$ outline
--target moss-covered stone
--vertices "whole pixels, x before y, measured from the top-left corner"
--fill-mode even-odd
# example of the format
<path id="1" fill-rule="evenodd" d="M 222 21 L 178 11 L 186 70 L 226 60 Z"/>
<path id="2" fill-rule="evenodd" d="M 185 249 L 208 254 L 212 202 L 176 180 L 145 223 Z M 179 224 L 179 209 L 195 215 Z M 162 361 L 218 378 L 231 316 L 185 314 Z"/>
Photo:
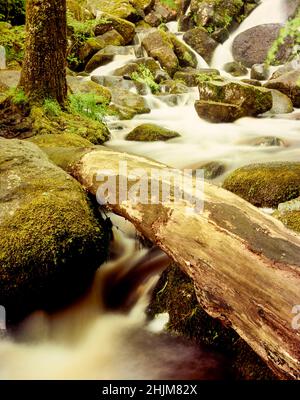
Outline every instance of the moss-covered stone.
<path id="1" fill-rule="evenodd" d="M 83 80 L 77 77 L 72 77 L 68 76 L 67 78 L 67 82 L 70 89 L 72 93 L 78 94 L 79 93 L 91 93 L 99 97 L 99 102 L 102 98 L 102 102 L 108 104 L 111 100 L 111 93 L 109 89 L 91 80 Z"/>
<path id="2" fill-rule="evenodd" d="M 209 77 L 204 79 L 200 78 L 198 86 L 201 100 L 195 103 L 195 106 L 199 116 L 204 118 L 213 122 L 231 122 L 239 118 L 246 116 L 253 116 L 261 114 L 271 109 L 273 104 L 272 93 L 264 88 L 233 81 L 225 80 L 213 80 Z"/>
<path id="3" fill-rule="evenodd" d="M 229 62 L 224 65 L 224 69 L 225 71 L 233 76 L 237 77 L 242 76 L 247 74 L 248 72 L 247 68 L 242 65 L 241 63 L 234 61 L 233 62 Z"/>
<path id="4" fill-rule="evenodd" d="M 100 11 L 110 14 L 117 17 L 134 21 L 141 19 L 143 15 L 143 11 L 147 9 L 151 5 L 152 1 L 148 0 L 101 0 L 103 1 L 95 0 L 86 0 L 85 3 L 91 12 L 95 15 Z"/>
<path id="5" fill-rule="evenodd" d="M 173 138 L 180 137 L 180 134 L 176 132 L 159 126 L 154 124 L 142 124 L 134 129 L 126 136 L 126 140 L 135 141 L 165 141 L 169 140 Z"/>
<path id="6" fill-rule="evenodd" d="M 239 168 L 230 174 L 225 180 L 223 184 L 224 188 L 238 195 L 258 207 L 277 207 L 278 204 L 295 198 L 300 195 L 300 163 L 284 162 L 272 162 L 274 163 L 257 164 L 253 164 Z"/>
<path id="7" fill-rule="evenodd" d="M 167 312 L 169 316 L 168 330 L 184 336 L 192 340 L 201 345 L 206 345 L 210 348 L 222 353 L 229 359 L 232 366 L 233 377 L 236 379 L 275 379 L 272 373 L 246 343 L 231 329 L 226 327 L 219 321 L 209 316 L 198 303 L 195 292 L 193 281 L 182 272 L 178 266 L 173 264 L 164 271 L 158 283 L 153 292 L 150 304 L 147 309 L 147 314 L 150 318 L 154 318 L 158 314 Z"/>
<path id="8" fill-rule="evenodd" d="M 189 45 L 208 63 L 211 61 L 214 51 L 219 43 L 212 38 L 211 38 L 205 29 L 201 27 L 197 27 L 189 30 L 184 34 L 183 38 L 185 42 Z"/>
<path id="9" fill-rule="evenodd" d="M 26 139 L 29 141 L 37 145 L 42 149 L 46 148 L 67 147 L 78 147 L 82 148 L 95 147 L 91 142 L 84 138 L 72 133 L 64 133 L 62 134 L 48 134 L 36 136 Z"/>
<path id="10" fill-rule="evenodd" d="M 279 204 L 278 208 L 273 214 L 274 217 L 278 219 L 286 226 L 290 229 L 291 229 L 297 232 L 300 232 L 300 197 L 293 200 L 283 203 Z"/>
<path id="11" fill-rule="evenodd" d="M 174 46 L 168 34 L 161 30 L 157 30 L 148 35 L 143 39 L 142 44 L 146 51 L 148 55 L 158 61 L 162 67 L 167 71 L 170 76 L 173 76 L 179 67 L 179 61 L 174 51 Z"/>
<path id="12" fill-rule="evenodd" d="M 131 116 L 131 117 L 127 119 L 131 119 L 134 115 L 139 114 L 149 113 L 150 109 L 147 105 L 145 99 L 141 96 L 137 94 L 133 93 L 128 90 L 120 88 L 111 88 L 112 96 L 112 104 L 114 105 L 116 112 L 119 108 L 120 111 L 127 110 Z M 123 118 L 126 119 L 128 118 Z"/>
<path id="13" fill-rule="evenodd" d="M 125 45 L 131 43 L 134 37 L 135 33 L 135 25 L 132 23 L 123 19 L 117 17 L 113 15 L 102 13 L 99 22 L 96 26 L 94 30 L 95 36 L 98 36 L 113 29 L 114 29 L 123 37 Z"/>
<path id="14" fill-rule="evenodd" d="M 180 67 L 187 67 L 196 68 L 198 63 L 195 54 L 183 43 L 173 34 L 169 32 L 169 37 L 173 45 L 173 50 L 178 59 Z"/>
<path id="15" fill-rule="evenodd" d="M 264 86 L 271 89 L 275 89 L 281 92 L 290 98 L 292 102 L 295 107 L 300 107 L 300 70 L 295 70 L 297 71 L 292 71 L 285 73 L 274 79 L 270 79 Z"/>
<path id="16" fill-rule="evenodd" d="M 183 81 L 188 87 L 193 87 L 198 86 L 199 80 L 199 76 L 203 75 L 204 74 L 208 77 L 210 76 L 215 77 L 215 76 L 220 74 L 218 70 L 216 69 L 208 69 L 210 68 L 204 69 L 197 69 L 187 68 L 176 72 L 173 78 L 177 80 Z"/>
<path id="17" fill-rule="evenodd" d="M 59 306 L 84 290 L 91 280 L 94 272 L 106 258 L 108 242 L 108 233 L 104 227 L 104 223 L 99 214 L 97 217 L 80 184 L 59 168 L 50 163 L 46 155 L 33 144 L 25 141 L 0 139 L 0 278 L 0 303 L 6 307 L 9 320 L 19 319 L 32 310 L 41 308 L 48 309 Z"/>

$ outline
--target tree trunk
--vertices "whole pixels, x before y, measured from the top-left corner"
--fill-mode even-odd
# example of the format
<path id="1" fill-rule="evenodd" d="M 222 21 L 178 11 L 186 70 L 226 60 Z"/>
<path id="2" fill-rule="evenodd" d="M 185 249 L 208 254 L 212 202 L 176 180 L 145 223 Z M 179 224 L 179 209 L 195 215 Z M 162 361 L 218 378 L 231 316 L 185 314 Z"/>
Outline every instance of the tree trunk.
<path id="1" fill-rule="evenodd" d="M 65 70 L 67 42 L 66 33 L 66 0 L 26 0 L 26 43 L 24 60 L 20 83 L 30 101 L 36 102 L 40 102 L 47 98 L 51 98 L 58 101 L 60 105 L 64 104 L 67 95 L 66 72 Z"/>
<path id="2" fill-rule="evenodd" d="M 194 281 L 199 302 L 208 314 L 221 320 L 239 334 L 280 378 L 293 379 L 300 379 L 300 331 L 293 323 L 293 308 L 300 303 L 300 237 L 284 227 L 282 223 L 260 211 L 249 203 L 232 193 L 205 182 L 204 195 L 204 212 L 185 212 L 193 206 L 187 199 L 175 203 L 145 204 L 126 201 L 108 202 L 108 208 L 131 221 L 139 231 L 165 251 Z M 128 175 L 133 169 L 142 168 L 149 176 L 152 168 L 163 170 L 167 166 L 141 157 L 109 150 L 99 145 L 96 150 L 61 149 L 45 149 L 51 159 L 72 174 L 91 193 L 96 194 L 100 184 L 96 179 L 97 172 L 110 169 L 110 176 L 119 177 L 119 161 L 127 161 Z M 132 183 L 128 182 L 129 188 Z"/>

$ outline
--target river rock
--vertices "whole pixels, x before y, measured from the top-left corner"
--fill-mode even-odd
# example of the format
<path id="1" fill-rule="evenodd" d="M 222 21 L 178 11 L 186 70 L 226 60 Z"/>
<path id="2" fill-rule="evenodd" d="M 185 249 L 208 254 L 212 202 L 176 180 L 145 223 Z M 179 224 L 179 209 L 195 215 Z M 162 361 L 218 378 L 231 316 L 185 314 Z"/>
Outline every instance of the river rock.
<path id="1" fill-rule="evenodd" d="M 157 27 L 163 23 L 166 23 L 171 21 L 176 20 L 177 12 L 178 11 L 174 9 L 163 3 L 159 1 L 155 1 L 155 3 L 153 9 L 145 16 L 144 21 L 150 25 L 150 26 Z"/>
<path id="2" fill-rule="evenodd" d="M 199 90 L 200 100 L 195 103 L 195 107 L 197 112 L 200 117 L 212 122 L 231 122 L 241 117 L 258 115 L 264 113 L 272 108 L 272 96 L 271 92 L 263 88 L 227 80 L 200 80 L 198 86 Z"/>
<path id="3" fill-rule="evenodd" d="M 0 139 L 0 241 L 0 303 L 6 307 L 8 319 L 13 321 L 21 318 L 35 309 L 51 309 L 62 305 L 84 291 L 90 282 L 95 271 L 107 257 L 108 234 L 100 215 L 96 215 L 91 206 L 84 191 L 77 182 L 61 169 L 50 163 L 46 155 L 33 144 L 24 141 Z"/>
<path id="4" fill-rule="evenodd" d="M 111 94 L 110 90 L 103 86 L 91 80 L 82 80 L 81 78 L 69 76 L 67 78 L 68 85 L 71 90 L 71 92 L 76 94 L 81 93 L 91 93 L 99 97 L 102 102 L 109 103 L 111 100 Z"/>
<path id="5" fill-rule="evenodd" d="M 233 61 L 234 62 L 229 62 L 225 64 L 223 68 L 224 68 L 225 71 L 233 76 L 237 77 L 245 75 L 248 73 L 248 69 L 245 67 L 239 62 Z"/>
<path id="6" fill-rule="evenodd" d="M 130 91 L 135 90 L 136 90 L 138 94 L 142 95 L 146 95 L 148 92 L 148 87 L 145 83 L 133 81 L 128 79 L 123 79 L 122 77 L 118 76 L 99 76 L 92 75 L 91 80 L 102 86 L 109 88 L 113 88 L 117 86 Z"/>
<path id="7" fill-rule="evenodd" d="M 144 11 L 150 8 L 153 4 L 153 0 L 98 0 L 85 0 L 84 4 L 95 16 L 99 16 L 103 12 L 117 17 L 134 21 L 141 18 L 144 14 Z"/>
<path id="8" fill-rule="evenodd" d="M 250 68 L 255 64 L 261 64 L 265 62 L 269 51 L 272 45 L 279 35 L 282 25 L 278 24 L 262 24 L 249 29 L 241 33 L 233 40 L 232 53 L 235 61 L 241 62 L 245 66 Z M 292 46 L 287 44 L 281 46 L 275 58 L 274 63 L 282 63 L 287 61 L 292 51 Z"/>
<path id="9" fill-rule="evenodd" d="M 294 108 L 293 109 L 293 104 L 290 98 L 284 94 L 278 91 L 273 89 L 272 92 L 273 103 L 272 107 L 268 112 L 268 113 L 273 114 L 284 114 L 293 112 Z"/>
<path id="10" fill-rule="evenodd" d="M 211 61 L 214 51 L 218 45 L 218 42 L 211 38 L 204 28 L 195 28 L 186 32 L 183 37 L 184 41 L 190 46 L 208 63 Z"/>
<path id="11" fill-rule="evenodd" d="M 300 107 L 300 87 L 299 83 L 300 77 L 300 68 L 299 70 L 291 71 L 279 76 L 278 78 L 269 80 L 264 86 L 271 89 L 275 89 L 281 92 L 289 97 L 295 107 Z"/>
<path id="12" fill-rule="evenodd" d="M 214 179 L 218 177 L 224 173 L 226 169 L 226 165 L 223 163 L 216 161 L 212 161 L 204 163 L 203 163 L 198 166 L 197 165 L 197 169 L 203 169 L 204 171 L 204 178 L 210 180 Z"/>
<path id="13" fill-rule="evenodd" d="M 160 141 L 166 141 L 180 136 L 180 134 L 175 131 L 170 130 L 154 124 L 142 124 L 134 129 L 126 136 L 126 140 L 133 141 L 143 141 L 147 142 Z"/>
<path id="14" fill-rule="evenodd" d="M 179 62 L 180 67 L 187 67 L 196 68 L 198 63 L 197 58 L 193 52 L 182 42 L 178 39 L 177 38 L 174 34 L 171 33 L 168 35 L 173 45 L 173 50 L 177 57 Z"/>
<path id="15" fill-rule="evenodd" d="M 286 145 L 286 143 L 280 138 L 272 136 L 264 136 L 262 137 L 257 137 L 246 141 L 240 142 L 243 144 L 260 147 L 274 147 L 272 146 L 285 147 Z"/>
<path id="16" fill-rule="evenodd" d="M 141 96 L 137 94 L 131 92 L 125 89 L 116 87 L 111 89 L 112 97 L 112 102 L 115 107 L 115 110 L 120 112 L 120 117 L 123 119 L 131 119 L 134 115 L 140 114 L 149 113 L 150 109 L 146 103 L 145 99 Z"/>
<path id="17" fill-rule="evenodd" d="M 198 81 L 199 77 L 200 76 L 204 74 L 208 76 L 215 76 L 220 74 L 218 70 L 216 69 L 211 69 L 207 68 L 197 69 L 187 68 L 176 72 L 174 76 L 174 79 L 179 80 L 184 82 L 186 86 L 190 87 L 194 87 L 198 85 Z"/>
<path id="18" fill-rule="evenodd" d="M 113 72 L 113 75 L 118 76 L 128 77 L 130 78 L 132 73 L 138 71 L 140 66 L 146 67 L 154 75 L 158 72 L 156 71 L 161 71 L 161 69 L 159 63 L 154 60 L 154 58 L 150 57 L 147 57 L 143 58 L 137 59 L 133 62 L 130 62 L 121 67 L 117 69 Z"/>
<path id="19" fill-rule="evenodd" d="M 295 198 L 300 195 L 300 162 L 273 162 L 261 164 L 253 164 L 239 168 L 230 174 L 225 180 L 223 184 L 224 188 L 238 195 L 258 207 L 277 207 L 278 204 Z"/>
<path id="20" fill-rule="evenodd" d="M 174 51 L 174 46 L 168 34 L 160 30 L 156 30 L 148 35 L 142 40 L 142 44 L 146 51 L 148 55 L 158 61 L 163 68 L 167 71 L 170 76 L 173 76 L 179 67 L 179 61 Z"/>
<path id="21" fill-rule="evenodd" d="M 135 33 L 135 25 L 132 23 L 124 19 L 118 18 L 116 16 L 104 13 L 102 13 L 100 19 L 101 23 L 100 23 L 94 28 L 94 32 L 95 36 L 99 36 L 111 30 L 115 30 L 123 37 L 125 45 L 131 43 L 134 37 Z"/>
<path id="22" fill-rule="evenodd" d="M 265 65 L 267 64 L 255 64 L 251 67 L 250 78 L 252 79 L 260 81 L 262 80 L 266 80 L 269 78 L 270 72 L 269 68 Z"/>

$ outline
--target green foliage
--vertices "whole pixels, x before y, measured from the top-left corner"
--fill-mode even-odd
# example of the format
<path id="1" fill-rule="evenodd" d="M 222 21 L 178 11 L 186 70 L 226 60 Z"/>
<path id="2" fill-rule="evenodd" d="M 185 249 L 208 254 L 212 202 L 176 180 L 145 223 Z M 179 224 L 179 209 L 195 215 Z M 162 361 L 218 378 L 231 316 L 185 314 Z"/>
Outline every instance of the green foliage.
<path id="1" fill-rule="evenodd" d="M 22 89 L 18 88 L 11 88 L 10 90 L 9 88 L 8 94 L 11 99 L 12 103 L 16 105 L 23 105 L 27 103 L 28 102 L 28 98 L 26 97 L 25 93 Z"/>
<path id="2" fill-rule="evenodd" d="M 7 62 L 16 61 L 20 62 L 23 58 L 24 49 L 25 35 L 25 31 L 24 26 L 20 26 L 10 27 L 5 22 L 0 22 L 0 45 L 5 47 L 6 50 Z"/>
<path id="3" fill-rule="evenodd" d="M 220 75 L 212 73 L 212 74 L 199 73 L 199 74 L 196 79 L 198 83 L 214 81 L 222 81 L 223 79 Z"/>
<path id="4" fill-rule="evenodd" d="M 4 21 L 9 22 L 15 25 L 24 24 L 25 20 L 25 0 L 0 0 L 0 21 Z"/>
<path id="5" fill-rule="evenodd" d="M 50 117 L 57 117 L 61 115 L 61 108 L 57 101 L 54 100 L 49 98 L 44 100 L 43 108 L 46 115 Z"/>
<path id="6" fill-rule="evenodd" d="M 269 51 L 266 60 L 267 65 L 273 64 L 271 65 L 278 64 L 276 57 L 281 46 L 284 45 L 285 41 L 289 38 L 293 41 L 294 46 L 294 50 L 292 56 L 293 57 L 299 54 L 300 38 L 300 8 L 299 8 L 294 18 L 290 19 L 286 24 L 281 30 L 278 38 L 274 42 Z"/>
<path id="7" fill-rule="evenodd" d="M 179 9 L 178 8 L 178 7 L 175 2 L 174 0 L 160 0 L 160 3 L 167 6 L 172 9 L 175 10 Z"/>
<path id="8" fill-rule="evenodd" d="M 84 93 L 79 93 L 77 94 L 73 94 L 69 96 L 69 108 L 70 112 L 76 115 L 81 115 L 93 120 L 102 122 L 104 117 L 108 114 L 107 104 L 104 98 L 91 93 L 82 94 Z"/>
<path id="9" fill-rule="evenodd" d="M 141 64 L 138 69 L 138 70 L 132 73 L 131 75 L 131 79 L 137 82 L 144 83 L 148 85 L 151 90 L 152 93 L 158 93 L 160 88 L 158 84 L 155 82 L 154 77 L 151 71 L 145 65 Z"/>

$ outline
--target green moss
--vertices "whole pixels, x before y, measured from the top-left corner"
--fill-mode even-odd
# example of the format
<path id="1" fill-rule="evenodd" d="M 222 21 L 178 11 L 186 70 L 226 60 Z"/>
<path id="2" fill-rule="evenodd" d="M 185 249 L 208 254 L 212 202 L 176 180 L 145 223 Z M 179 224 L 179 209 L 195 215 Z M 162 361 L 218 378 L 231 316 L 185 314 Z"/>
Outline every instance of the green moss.
<path id="1" fill-rule="evenodd" d="M 28 103 L 28 99 L 25 94 L 23 90 L 19 88 L 10 88 L 7 94 L 10 97 L 13 104 L 19 106 L 26 105 L 24 104 Z"/>
<path id="2" fill-rule="evenodd" d="M 134 129 L 126 136 L 126 140 L 137 141 L 165 141 L 169 140 L 173 138 L 180 137 L 179 133 L 167 129 L 154 124 L 142 124 Z"/>
<path id="3" fill-rule="evenodd" d="M 223 186 L 226 189 L 238 195 L 258 207 L 275 207 L 280 203 L 296 198 L 300 195 L 300 163 L 291 163 L 287 162 L 283 163 L 277 162 L 272 163 L 260 164 L 254 164 L 240 168 L 231 173 L 225 180 Z"/>
<path id="4" fill-rule="evenodd" d="M 91 142 L 75 134 L 71 133 L 64 133 L 60 134 L 48 134 L 36 136 L 28 139 L 27 140 L 35 144 L 44 149 L 46 148 L 67 147 L 80 147 L 78 148 L 92 147 L 94 146 Z"/>
<path id="5" fill-rule="evenodd" d="M 153 293 L 152 298 L 147 310 L 147 315 L 151 318 L 158 314 L 168 312 L 169 316 L 168 330 L 189 338 L 202 345 L 206 345 L 210 348 L 222 353 L 230 359 L 234 375 L 236 379 L 270 379 L 274 378 L 271 372 L 245 342 L 231 329 L 226 327 L 219 321 L 211 317 L 202 309 L 197 300 L 192 280 L 179 269 L 177 265 L 172 265 L 164 271 Z"/>
<path id="6" fill-rule="evenodd" d="M 281 213 L 277 211 L 273 214 L 273 216 L 281 221 L 284 225 L 288 227 L 288 228 L 300 233 L 300 210 L 297 210 L 293 211 Z"/>

